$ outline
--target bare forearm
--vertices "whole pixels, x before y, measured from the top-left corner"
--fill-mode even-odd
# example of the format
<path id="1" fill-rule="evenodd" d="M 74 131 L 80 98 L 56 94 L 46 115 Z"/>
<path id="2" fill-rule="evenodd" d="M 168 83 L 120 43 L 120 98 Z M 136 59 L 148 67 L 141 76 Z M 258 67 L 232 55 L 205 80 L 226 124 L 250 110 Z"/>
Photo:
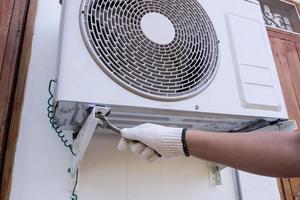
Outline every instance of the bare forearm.
<path id="1" fill-rule="evenodd" d="M 212 161 L 249 172 L 264 175 L 278 177 L 300 177 L 300 134 L 293 133 L 277 132 L 245 133 L 216 133 L 188 130 L 186 137 L 188 148 L 191 154 L 196 157 L 207 160 Z"/>

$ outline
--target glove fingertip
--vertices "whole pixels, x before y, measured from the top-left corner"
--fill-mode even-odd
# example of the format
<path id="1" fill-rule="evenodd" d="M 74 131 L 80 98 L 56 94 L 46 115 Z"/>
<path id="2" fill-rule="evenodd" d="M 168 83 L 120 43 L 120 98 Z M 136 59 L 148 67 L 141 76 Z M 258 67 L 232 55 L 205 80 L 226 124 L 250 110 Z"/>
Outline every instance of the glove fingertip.
<path id="1" fill-rule="evenodd" d="M 138 155 L 142 154 L 140 153 L 143 152 L 143 151 L 146 147 L 143 143 L 137 142 L 135 143 L 133 143 L 129 146 L 131 146 L 131 150 L 134 154 Z"/>
<path id="2" fill-rule="evenodd" d="M 122 152 L 124 152 L 128 151 L 129 147 L 129 141 L 126 139 L 122 137 L 119 142 L 117 146 L 118 150 Z"/>
<path id="3" fill-rule="evenodd" d="M 159 159 L 159 156 L 156 154 L 153 155 L 153 156 L 146 160 L 150 163 L 153 163 Z"/>

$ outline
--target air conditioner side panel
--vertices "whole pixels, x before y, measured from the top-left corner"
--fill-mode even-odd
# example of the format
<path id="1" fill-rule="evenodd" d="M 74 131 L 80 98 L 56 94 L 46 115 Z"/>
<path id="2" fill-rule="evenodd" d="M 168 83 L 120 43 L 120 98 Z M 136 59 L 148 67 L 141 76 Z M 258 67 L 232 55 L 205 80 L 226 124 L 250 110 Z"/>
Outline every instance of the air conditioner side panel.
<path id="1" fill-rule="evenodd" d="M 263 33 L 263 29 L 266 27 L 262 27 L 259 21 L 241 16 L 232 14 L 228 14 L 226 17 L 229 35 L 232 48 L 233 56 L 240 96 L 243 106 L 247 108 L 268 109 L 279 111 L 281 110 L 279 95 L 276 88 L 275 81 L 272 70 L 272 57 L 268 54 L 268 50 Z"/>

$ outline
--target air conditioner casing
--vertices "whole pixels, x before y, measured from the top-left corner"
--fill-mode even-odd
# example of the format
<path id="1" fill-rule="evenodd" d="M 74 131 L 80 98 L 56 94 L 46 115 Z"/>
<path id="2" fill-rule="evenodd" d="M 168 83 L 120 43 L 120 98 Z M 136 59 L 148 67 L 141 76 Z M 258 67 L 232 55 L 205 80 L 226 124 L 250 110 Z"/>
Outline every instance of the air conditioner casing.
<path id="1" fill-rule="evenodd" d="M 99 105 L 112 107 L 112 120 L 121 127 L 134 125 L 145 122 L 187 126 L 199 128 L 208 127 L 227 130 L 226 126 L 218 126 L 223 123 L 231 125 L 229 129 L 249 121 L 264 119 L 287 119 L 288 117 L 269 41 L 259 3 L 255 1 L 235 0 L 228 0 L 224 1 L 214 0 L 205 1 L 199 0 L 200 5 L 205 9 L 213 24 L 219 41 L 219 49 L 218 70 L 212 82 L 202 91 L 192 97 L 175 101 L 164 101 L 150 99 L 136 94 L 124 88 L 112 79 L 98 66 L 88 50 L 82 36 L 79 20 L 81 9 L 81 0 L 64 0 L 62 8 L 59 57 L 58 62 L 58 74 L 55 99 L 56 107 L 55 117 L 63 129 L 71 130 L 81 125 L 86 115 L 85 110 L 88 106 Z M 202 120 L 203 126 L 196 127 Z"/>

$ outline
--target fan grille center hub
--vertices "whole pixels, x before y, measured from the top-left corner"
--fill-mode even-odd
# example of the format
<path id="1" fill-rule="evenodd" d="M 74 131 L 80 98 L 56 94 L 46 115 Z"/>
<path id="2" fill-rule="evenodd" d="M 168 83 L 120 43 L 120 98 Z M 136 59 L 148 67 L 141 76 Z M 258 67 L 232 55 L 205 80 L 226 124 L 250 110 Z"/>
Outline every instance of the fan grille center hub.
<path id="1" fill-rule="evenodd" d="M 168 18 L 163 15 L 159 13 L 152 12 L 144 15 L 141 20 L 141 27 L 143 32 L 146 36 L 149 39 L 154 42 L 158 44 L 165 45 L 170 43 L 174 40 L 175 36 L 175 29 L 172 23 Z"/>

